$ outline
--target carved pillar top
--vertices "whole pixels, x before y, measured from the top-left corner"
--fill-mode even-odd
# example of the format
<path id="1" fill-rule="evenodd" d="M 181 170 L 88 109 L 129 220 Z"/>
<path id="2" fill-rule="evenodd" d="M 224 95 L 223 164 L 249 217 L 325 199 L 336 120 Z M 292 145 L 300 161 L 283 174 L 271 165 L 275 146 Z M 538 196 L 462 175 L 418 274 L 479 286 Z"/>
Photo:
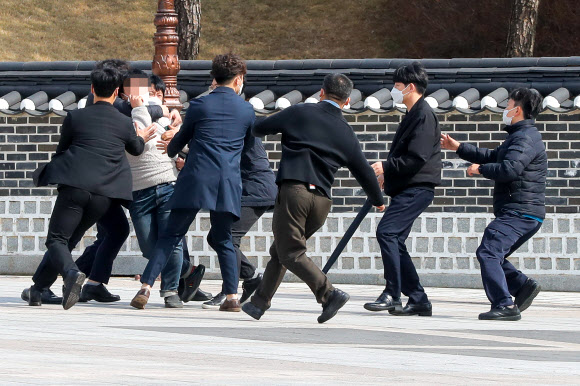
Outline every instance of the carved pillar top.
<path id="1" fill-rule="evenodd" d="M 180 69 L 179 59 L 177 53 L 179 37 L 176 31 L 176 27 L 178 23 L 178 17 L 174 5 L 174 0 L 160 0 L 158 3 L 158 10 L 154 20 L 157 31 L 154 35 L 155 54 L 153 60 L 152 69 L 153 73 L 161 77 L 166 85 L 166 89 L 164 99 L 166 105 L 170 108 L 176 108 L 181 110 L 182 106 L 179 97 L 179 93 L 177 89 L 177 75 Z"/>

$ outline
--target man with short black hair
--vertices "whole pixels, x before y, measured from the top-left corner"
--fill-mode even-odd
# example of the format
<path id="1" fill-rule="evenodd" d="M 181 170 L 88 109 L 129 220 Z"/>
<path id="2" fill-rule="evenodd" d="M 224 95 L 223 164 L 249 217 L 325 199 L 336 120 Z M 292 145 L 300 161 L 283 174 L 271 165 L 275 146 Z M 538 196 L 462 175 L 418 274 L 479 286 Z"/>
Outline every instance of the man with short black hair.
<path id="1" fill-rule="evenodd" d="M 64 284 L 62 305 L 64 309 L 70 309 L 79 299 L 82 285 L 86 277 L 74 262 L 71 255 L 71 251 L 87 230 L 91 227 L 117 202 L 131 201 L 131 173 L 125 151 L 135 155 L 142 154 L 146 142 L 154 136 L 153 131 L 135 129 L 130 119 L 117 111 L 112 104 L 117 97 L 121 74 L 113 68 L 98 68 L 91 72 L 91 91 L 94 96 L 95 103 L 87 108 L 69 112 L 63 123 L 59 143 L 51 162 L 34 172 L 35 186 L 58 185 L 58 194 L 50 220 L 46 244 L 48 251 L 33 277 L 34 284 L 29 290 L 29 305 L 41 305 L 42 290 L 49 287 L 54 280 L 56 271 L 64 277 Z"/>
<path id="2" fill-rule="evenodd" d="M 212 62 L 212 75 L 216 80 L 218 87 L 211 93 L 203 97 L 191 100 L 183 125 L 170 142 L 159 140 L 158 149 L 165 149 L 170 157 L 176 156 L 188 143 L 190 150 L 184 167 L 178 175 L 173 194 L 166 206 L 171 209 L 166 228 L 162 229 L 150 259 L 141 278 L 142 287 L 130 303 L 132 307 L 143 309 L 148 302 L 151 288 L 173 251 L 185 235 L 200 209 L 209 210 L 211 227 L 208 236 L 208 242 L 217 253 L 224 283 L 225 300 L 219 311 L 240 312 L 240 305 L 237 293 L 239 274 L 237 267 L 237 259 L 232 240 L 231 228 L 234 221 L 240 218 L 241 208 L 242 185 L 240 171 L 240 160 L 245 138 L 249 133 L 255 119 L 255 114 L 251 104 L 239 98 L 247 70 L 245 61 L 236 54 L 217 55 Z"/>
<path id="3" fill-rule="evenodd" d="M 288 269 L 308 285 L 324 309 L 318 319 L 321 324 L 335 316 L 348 300 L 349 295 L 332 286 L 327 277 L 306 254 L 306 241 L 324 224 L 331 207 L 331 187 L 338 168 L 346 165 L 365 191 L 373 205 L 383 210 L 383 198 L 372 169 L 364 157 L 360 144 L 354 132 L 342 115 L 341 109 L 348 103 L 353 84 L 349 78 L 342 74 L 330 74 L 325 77 L 320 94 L 321 103 L 295 105 L 265 119 L 254 127 L 253 134 L 259 136 L 282 133 L 282 156 L 276 180 L 279 189 L 275 204 L 272 226 L 275 240 L 270 249 L 271 258 L 267 265 L 262 280 L 250 302 L 243 305 L 242 310 L 255 319 L 259 319 L 270 306 L 272 299 Z"/>
<path id="4" fill-rule="evenodd" d="M 418 61 L 396 69 L 394 76 L 394 86 L 391 93 L 394 104 L 405 104 L 407 111 L 396 132 L 386 161 L 374 163 L 373 167 L 381 185 L 384 185 L 385 193 L 391 197 L 391 202 L 379 224 L 376 233 L 382 256 L 386 285 L 385 289 L 375 302 L 364 304 L 365 309 L 372 311 L 387 311 L 394 315 L 409 315 L 432 316 L 432 306 L 420 282 L 416 269 L 408 252 L 405 243 L 414 222 L 418 217 L 432 203 L 434 196 L 434 188 L 441 183 L 441 154 L 439 141 L 440 133 L 437 117 L 423 97 L 428 84 L 428 76 L 422 65 Z M 407 305 L 402 308 L 401 293 L 409 297 Z"/>
<path id="5" fill-rule="evenodd" d="M 513 253 L 539 230 L 545 216 L 545 194 L 547 170 L 547 156 L 541 135 L 535 126 L 535 118 L 541 110 L 542 97 L 535 89 L 519 88 L 511 92 L 507 106 L 503 113 L 503 120 L 508 136 L 500 146 L 493 150 L 478 148 L 474 145 L 458 142 L 448 135 L 441 135 L 441 146 L 446 149 L 455 151 L 459 157 L 473 163 L 467 170 L 469 176 L 479 175 L 495 181 L 493 198 L 495 218 L 486 229 L 476 255 L 480 265 L 483 283 L 486 294 L 491 303 L 490 311 L 480 314 L 479 320 L 520 320 L 522 311 L 528 308 L 541 289 L 539 284 L 515 268 L 506 258 Z"/>

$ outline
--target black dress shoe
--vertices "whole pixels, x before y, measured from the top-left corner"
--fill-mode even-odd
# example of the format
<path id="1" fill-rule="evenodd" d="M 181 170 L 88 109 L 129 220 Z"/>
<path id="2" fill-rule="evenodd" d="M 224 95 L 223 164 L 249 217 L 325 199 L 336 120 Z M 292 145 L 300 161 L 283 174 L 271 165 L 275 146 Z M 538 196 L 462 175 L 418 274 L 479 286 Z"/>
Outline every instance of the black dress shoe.
<path id="1" fill-rule="evenodd" d="M 532 303 L 534 299 L 539 293 L 541 291 L 541 287 L 538 282 L 530 278 L 528 278 L 524 284 L 515 297 L 514 302 L 518 308 L 520 312 L 525 311 Z"/>
<path id="2" fill-rule="evenodd" d="M 321 315 L 317 319 L 319 323 L 323 323 L 329 320 L 336 315 L 339 309 L 343 307 L 349 299 L 350 297 L 348 294 L 338 289 L 334 289 L 330 294 L 328 300 L 323 305 L 323 310 Z"/>
<path id="3" fill-rule="evenodd" d="M 93 300 L 104 303 L 115 302 L 120 300 L 120 296 L 111 294 L 105 286 L 105 285 L 101 283 L 98 285 L 93 285 L 85 284 L 82 289 L 79 301 L 82 302 L 87 302 Z"/>
<path id="4" fill-rule="evenodd" d="M 242 295 L 240 299 L 240 303 L 242 303 L 246 302 L 259 286 L 262 280 L 263 276 L 262 274 L 258 274 L 255 278 L 246 280 L 243 281 L 242 286 L 243 291 Z"/>
<path id="5" fill-rule="evenodd" d="M 193 301 L 208 301 L 212 299 L 213 297 L 213 295 L 211 293 L 203 291 L 201 288 L 199 288 L 196 293 L 192 300 Z"/>
<path id="6" fill-rule="evenodd" d="M 396 309 L 400 311 L 402 310 L 402 303 L 400 298 L 394 298 L 390 295 L 386 293 L 382 293 L 376 300 L 376 301 L 364 304 L 364 308 L 370 311 L 392 311 Z"/>
<path id="7" fill-rule="evenodd" d="M 390 315 L 403 316 L 411 316 L 415 315 L 422 316 L 432 316 L 432 305 L 429 301 L 425 303 L 421 303 L 417 304 L 408 303 L 402 310 L 397 310 L 389 311 Z"/>
<path id="8" fill-rule="evenodd" d="M 244 312 L 253 318 L 257 320 L 259 320 L 264 313 L 265 311 L 259 308 L 250 302 L 249 302 L 242 305 L 242 311 Z"/>
<path id="9" fill-rule="evenodd" d="M 85 274 L 79 271 L 73 270 L 69 270 L 64 281 L 63 300 L 62 304 L 64 309 L 67 310 L 76 304 L 79 300 L 82 286 L 86 278 Z"/>
<path id="10" fill-rule="evenodd" d="M 33 286 L 31 286 L 28 292 L 29 298 L 28 300 L 29 306 L 41 306 L 42 304 L 41 298 L 42 294 L 42 292 L 38 290 Z"/>
<path id="11" fill-rule="evenodd" d="M 488 312 L 479 314 L 479 320 L 494 320 L 515 321 L 520 320 L 521 316 L 520 311 L 517 306 L 514 305 L 513 307 L 509 307 L 501 306 L 493 308 Z"/>
<path id="12" fill-rule="evenodd" d="M 205 266 L 200 264 L 193 270 L 191 274 L 184 279 L 184 287 L 183 292 L 181 296 L 181 300 L 186 303 L 192 300 L 196 293 L 203 278 L 205 271 Z"/>
<path id="13" fill-rule="evenodd" d="M 47 289 L 43 289 L 41 292 L 41 300 L 42 304 L 62 304 L 62 297 L 57 297 L 48 287 Z M 24 289 L 21 295 L 21 299 L 26 302 L 28 303 L 30 298 L 29 296 L 30 294 L 30 290 L 31 289 L 28 288 Z"/>

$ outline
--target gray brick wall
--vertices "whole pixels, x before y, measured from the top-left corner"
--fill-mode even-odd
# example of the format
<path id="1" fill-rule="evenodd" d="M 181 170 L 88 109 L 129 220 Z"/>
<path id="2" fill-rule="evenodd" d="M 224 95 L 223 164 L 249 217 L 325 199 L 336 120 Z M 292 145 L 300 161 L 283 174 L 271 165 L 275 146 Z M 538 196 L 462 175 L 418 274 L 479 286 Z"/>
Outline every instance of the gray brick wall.
<path id="1" fill-rule="evenodd" d="M 408 249 L 419 272 L 429 285 L 462 286 L 479 286 L 479 266 L 475 254 L 484 229 L 494 215 L 487 213 L 441 213 L 424 213 L 415 223 L 407 243 Z M 509 259 L 513 264 L 532 276 L 542 280 L 545 287 L 562 290 L 580 290 L 580 259 L 579 250 L 580 218 L 577 214 L 555 213 L 548 216 L 539 232 Z M 44 243 L 54 197 L 32 197 L 0 198 L 0 273 L 32 274 L 45 250 Z M 332 281 L 383 284 L 382 273 L 383 267 L 380 251 L 374 234 L 382 213 L 369 213 L 336 264 L 331 271 Z M 324 265 L 356 214 L 332 212 L 324 225 L 308 242 L 309 256 L 320 266 Z M 207 277 L 219 278 L 219 263 L 215 253 L 205 241 L 209 225 L 209 214 L 201 213 L 191 227 L 186 239 L 194 261 L 207 267 Z M 259 270 L 263 270 L 270 258 L 268 250 L 273 238 L 271 231 L 272 214 L 267 212 L 243 240 L 241 248 Z M 146 262 L 141 256 L 135 235 L 133 231 L 120 252 L 114 274 L 134 274 L 141 273 Z M 94 241 L 96 230 L 92 228 L 73 253 L 78 256 L 83 248 Z"/>
<path id="2" fill-rule="evenodd" d="M 29 116 L 9 117 L 0 117 L 0 196 L 44 196 L 53 194 L 53 190 L 48 188 L 36 188 L 32 186 L 31 174 L 40 163 L 47 162 L 58 141 L 62 117 L 33 117 Z M 547 213 L 580 213 L 580 115 L 543 114 L 536 120 L 547 147 L 549 162 L 547 198 Z M 427 211 L 432 212 L 478 213 L 491 211 L 491 196 L 493 185 L 491 181 L 480 178 L 466 177 L 465 170 L 469 164 L 459 159 L 453 152 L 444 152 L 442 187 L 438 187 L 434 203 Z M 456 139 L 491 148 L 498 146 L 507 134 L 502 129 L 500 115 L 480 114 L 470 116 L 459 114 L 439 115 L 442 132 L 453 134 Z M 394 113 L 386 115 L 367 114 L 346 116 L 356 132 L 368 160 L 372 162 L 386 158 L 389 146 L 402 115 Z M 337 174 L 333 190 L 333 213 L 355 211 L 364 201 L 364 194 L 347 169 L 340 169 Z M 281 155 L 279 136 L 268 136 L 264 143 L 273 167 L 277 169 Z"/>
<path id="3" fill-rule="evenodd" d="M 32 187 L 31 174 L 38 165 L 48 160 L 58 141 L 62 117 L 0 116 L 0 273 L 31 274 L 45 250 L 44 243 L 54 197 L 52 188 Z M 444 152 L 443 185 L 437 189 L 434 204 L 416 222 L 408 242 L 408 247 L 425 285 L 476 287 L 481 286 L 475 252 L 484 228 L 491 218 L 492 184 L 483 178 L 466 177 L 466 164 L 450 152 Z M 537 122 L 547 146 L 549 161 L 549 173 L 547 195 L 547 218 L 540 231 L 510 259 L 516 266 L 541 279 L 544 287 L 559 290 L 580 290 L 580 241 L 580 131 L 580 115 L 542 114 Z M 363 193 L 347 170 L 338 171 L 333 191 L 334 205 L 326 224 L 308 243 L 310 255 L 318 264 L 323 265 L 364 201 Z M 382 262 L 374 234 L 381 214 L 371 213 L 364 221 L 330 275 L 332 281 L 382 284 Z M 439 116 L 442 130 L 460 140 L 490 147 L 498 146 L 506 135 L 501 131 L 500 116 L 483 114 L 470 116 L 456 114 Z M 347 117 L 357 134 L 369 162 L 385 159 L 401 114 L 381 115 L 367 114 Z M 208 277 L 219 277 L 219 265 L 215 254 L 205 241 L 209 220 L 206 214 L 200 214 L 188 236 L 190 250 L 195 260 L 208 266 Z M 271 227 L 271 214 L 266 214 L 244 240 L 242 246 L 251 260 L 262 270 L 269 259 L 268 248 L 272 240 Z M 116 261 L 115 274 L 134 274 L 142 271 L 145 261 L 141 255 L 133 232 Z M 277 168 L 281 153 L 279 137 L 270 136 L 264 142 L 273 167 Z M 75 252 L 92 242 L 96 234 L 90 231 Z"/>

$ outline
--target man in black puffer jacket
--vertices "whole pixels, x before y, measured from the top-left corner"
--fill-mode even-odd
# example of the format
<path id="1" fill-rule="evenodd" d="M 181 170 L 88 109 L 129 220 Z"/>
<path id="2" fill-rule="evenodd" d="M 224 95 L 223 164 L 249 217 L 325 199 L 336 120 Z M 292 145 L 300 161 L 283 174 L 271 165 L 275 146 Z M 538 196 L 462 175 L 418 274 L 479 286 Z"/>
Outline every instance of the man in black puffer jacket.
<path id="1" fill-rule="evenodd" d="M 473 163 L 467 170 L 468 175 L 479 175 L 495 181 L 494 196 L 494 213 L 496 217 L 485 230 L 481 244 L 476 253 L 481 269 L 483 283 L 487 296 L 491 303 L 491 311 L 479 315 L 479 320 L 521 320 L 520 312 L 528 308 L 540 290 L 539 284 L 519 271 L 506 259 L 539 230 L 545 216 L 545 193 L 547 169 L 547 156 L 541 136 L 534 124 L 534 119 L 539 112 L 542 104 L 542 98 L 537 91 L 519 87 L 511 93 L 507 107 L 502 115 L 509 137 L 495 150 L 481 149 L 469 144 L 460 144 L 447 135 L 442 135 L 441 144 L 443 148 L 455 151 L 463 159 Z M 515 305 L 511 296 L 515 296 Z"/>

